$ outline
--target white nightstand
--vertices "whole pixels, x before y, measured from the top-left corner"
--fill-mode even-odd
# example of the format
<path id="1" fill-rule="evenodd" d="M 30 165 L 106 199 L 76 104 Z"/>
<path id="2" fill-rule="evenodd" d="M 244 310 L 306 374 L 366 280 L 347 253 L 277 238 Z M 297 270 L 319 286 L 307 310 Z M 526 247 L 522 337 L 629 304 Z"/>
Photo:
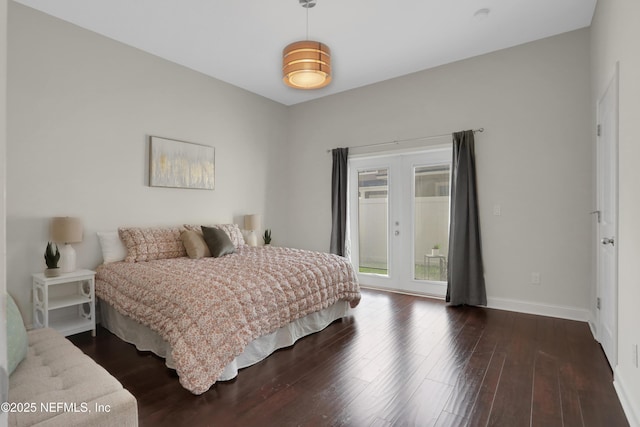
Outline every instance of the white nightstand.
<path id="1" fill-rule="evenodd" d="M 45 277 L 43 273 L 33 274 L 33 320 L 35 328 L 50 327 L 56 329 L 65 336 L 91 330 L 94 337 L 96 332 L 95 313 L 95 272 L 90 270 L 78 270 L 71 273 L 66 273 L 56 277 Z"/>

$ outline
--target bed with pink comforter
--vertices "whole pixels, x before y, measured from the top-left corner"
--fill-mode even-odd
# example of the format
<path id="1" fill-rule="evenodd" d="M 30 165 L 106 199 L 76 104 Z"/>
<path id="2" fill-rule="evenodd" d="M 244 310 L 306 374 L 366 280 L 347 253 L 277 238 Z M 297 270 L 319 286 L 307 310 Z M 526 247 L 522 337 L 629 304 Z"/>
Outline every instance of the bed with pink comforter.
<path id="1" fill-rule="evenodd" d="M 120 312 L 155 331 L 170 344 L 175 365 L 182 385 L 196 395 L 206 391 L 214 384 L 226 365 L 242 352 L 250 341 L 274 331 L 290 322 L 328 307 L 341 300 L 349 301 L 352 308 L 359 304 L 360 294 L 356 275 L 348 260 L 335 255 L 287 248 L 239 246 L 235 253 L 218 258 L 189 259 L 185 257 L 139 262 L 116 262 L 98 266 L 96 280 L 96 295 Z"/>

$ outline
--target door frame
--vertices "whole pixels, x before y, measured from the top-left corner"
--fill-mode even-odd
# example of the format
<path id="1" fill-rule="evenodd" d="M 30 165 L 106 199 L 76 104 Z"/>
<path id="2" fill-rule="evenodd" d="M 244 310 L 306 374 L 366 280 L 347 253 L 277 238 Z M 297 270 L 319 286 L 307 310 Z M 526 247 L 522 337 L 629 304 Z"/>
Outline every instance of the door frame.
<path id="1" fill-rule="evenodd" d="M 411 178 L 415 167 L 451 163 L 452 144 L 442 144 L 421 150 L 391 152 L 354 156 L 349 158 L 349 216 L 351 243 L 351 259 L 362 287 L 387 290 L 443 298 L 446 294 L 446 282 L 414 279 L 415 246 L 413 237 L 415 233 L 415 179 Z M 358 192 L 357 179 L 359 169 L 389 168 L 388 184 L 389 188 L 387 230 L 389 277 L 367 273 L 359 273 L 359 253 Z M 393 168 L 404 176 L 394 176 Z M 404 236 L 409 236 L 410 242 L 405 241 Z M 400 233 L 395 239 L 395 232 Z M 425 156 L 431 157 L 425 161 Z"/>

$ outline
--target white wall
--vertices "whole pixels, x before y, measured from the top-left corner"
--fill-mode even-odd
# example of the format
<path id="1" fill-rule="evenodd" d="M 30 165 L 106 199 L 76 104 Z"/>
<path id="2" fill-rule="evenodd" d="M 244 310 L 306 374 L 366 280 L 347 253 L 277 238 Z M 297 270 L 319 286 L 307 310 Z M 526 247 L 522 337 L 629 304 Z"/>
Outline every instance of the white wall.
<path id="1" fill-rule="evenodd" d="M 6 67 L 7 46 L 6 42 L 7 26 L 7 0 L 0 0 L 0 369 L 7 370 L 7 347 L 6 324 L 6 218 L 5 212 L 6 172 L 6 82 L 7 84 Z M 8 419 L 6 413 L 0 411 L 0 426 L 7 426 Z"/>
<path id="2" fill-rule="evenodd" d="M 282 164 L 278 157 L 286 138 L 286 107 L 279 104 L 15 3 L 9 5 L 8 82 L 7 210 L 8 288 L 16 297 L 26 320 L 30 324 L 30 305 L 31 274 L 45 269 L 43 255 L 48 235 L 48 221 L 53 216 L 79 216 L 85 224 L 85 240 L 76 246 L 79 266 L 93 268 L 102 261 L 95 231 L 112 230 L 124 225 L 143 226 L 190 223 L 241 222 L 246 213 L 263 213 L 265 226 L 273 229 L 274 243 L 278 243 L 282 221 L 278 211 L 282 203 Z M 148 134 L 214 146 L 216 151 L 216 191 L 152 188 L 147 185 Z"/>
<path id="3" fill-rule="evenodd" d="M 632 425 L 640 425 L 640 369 L 632 363 L 632 345 L 640 345 L 640 311 L 637 306 L 640 301 L 640 289 L 637 264 L 640 257 L 640 198 L 638 194 L 640 147 L 637 128 L 640 115 L 640 57 L 639 53 L 640 27 L 637 23 L 637 18 L 640 14 L 640 3 L 626 0 L 608 0 L 598 2 L 591 30 L 592 58 L 593 77 L 592 82 L 592 106 L 596 105 L 613 73 L 616 61 L 620 62 L 619 89 L 619 213 L 618 248 L 619 253 L 618 338 L 618 365 L 615 369 L 615 384 Z M 595 110 L 593 110 L 593 123 L 595 123 Z"/>
<path id="4" fill-rule="evenodd" d="M 476 135 L 476 147 L 482 233 L 488 296 L 494 305 L 518 301 L 545 306 L 566 306 L 578 317 L 586 318 L 592 280 L 590 267 L 592 170 L 590 123 L 589 29 L 585 29 L 485 55 L 290 107 L 289 148 L 293 166 L 290 172 L 289 222 L 286 245 L 326 251 L 329 247 L 331 157 L 325 150 L 340 146 L 352 146 L 484 127 L 486 132 Z M 529 285 L 531 272 L 541 272 L 541 285 Z M 492 207 L 501 204 L 502 216 L 492 216 Z M 447 139 L 430 141 L 441 145 Z"/>

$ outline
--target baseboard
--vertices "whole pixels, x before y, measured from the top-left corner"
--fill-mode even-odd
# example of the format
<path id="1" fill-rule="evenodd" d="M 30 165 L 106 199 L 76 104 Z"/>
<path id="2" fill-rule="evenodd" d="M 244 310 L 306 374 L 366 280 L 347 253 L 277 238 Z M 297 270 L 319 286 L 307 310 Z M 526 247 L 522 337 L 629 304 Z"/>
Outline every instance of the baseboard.
<path id="1" fill-rule="evenodd" d="M 524 313 L 552 317 L 588 322 L 591 318 L 590 314 L 588 310 L 574 307 L 559 306 L 534 303 L 518 300 L 507 299 L 503 298 L 489 297 L 487 307 L 489 308 Z"/>
<path id="2" fill-rule="evenodd" d="M 631 427 L 640 427 L 640 402 L 635 401 L 629 397 L 626 386 L 619 373 L 618 366 L 614 370 L 614 382 L 613 384 L 618 396 L 624 412 Z"/>
<path id="3" fill-rule="evenodd" d="M 573 320 L 587 322 L 595 339 L 596 335 L 595 324 L 593 320 L 592 315 L 588 310 L 574 307 L 541 304 L 524 301 L 493 297 L 487 297 L 488 302 L 487 308 L 510 311 Z M 433 293 L 421 293 L 403 290 L 385 288 L 361 284 L 361 288 L 411 295 L 430 298 L 444 299 L 444 295 L 440 295 Z"/>
<path id="4" fill-rule="evenodd" d="M 593 336 L 595 340 L 599 342 L 598 335 L 597 324 L 594 318 L 593 317 L 593 313 L 590 313 L 588 323 Z"/>
<path id="5" fill-rule="evenodd" d="M 368 285 L 360 284 L 360 288 L 373 290 L 394 293 L 413 296 L 442 300 L 445 299 L 444 295 L 440 295 L 439 293 L 421 293 L 409 291 L 401 289 L 395 289 L 389 288 L 379 287 Z"/>

